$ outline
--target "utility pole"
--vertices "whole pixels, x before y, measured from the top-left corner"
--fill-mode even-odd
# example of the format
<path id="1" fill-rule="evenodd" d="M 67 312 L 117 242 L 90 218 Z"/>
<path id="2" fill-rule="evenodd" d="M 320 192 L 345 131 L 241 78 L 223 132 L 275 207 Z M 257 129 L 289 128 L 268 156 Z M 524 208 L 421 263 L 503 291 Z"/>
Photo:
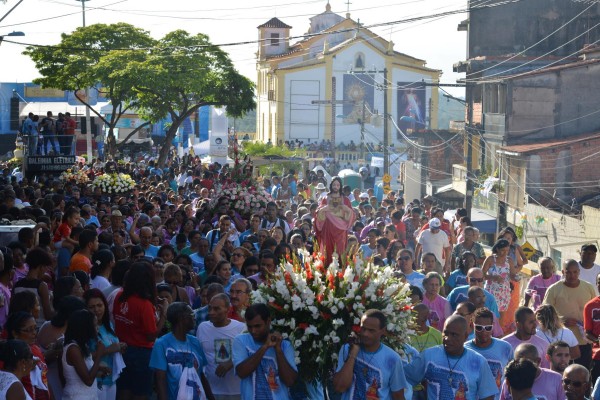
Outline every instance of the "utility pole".
<path id="1" fill-rule="evenodd" d="M 85 122 L 86 124 L 86 136 L 87 158 L 87 163 L 91 163 L 93 156 L 92 151 L 93 147 L 92 146 L 92 136 L 91 121 L 90 110 L 89 106 L 86 106 Z M 82 6 L 83 27 L 86 27 L 85 10 L 85 2 L 90 0 L 75 0 L 81 2 Z M 89 89 L 87 86 L 85 89 L 85 95 L 86 101 L 89 105 L 90 100 L 89 93 Z"/>
<path id="2" fill-rule="evenodd" d="M 365 131 L 365 124 L 366 104 L 364 97 L 363 100 L 362 109 L 361 130 L 361 137 L 360 150 L 360 154 L 359 158 L 364 161 L 364 157 L 365 137 L 364 138 Z"/>
<path id="3" fill-rule="evenodd" d="M 473 174 L 473 162 L 472 158 L 473 148 L 472 120 L 473 116 L 473 100 L 472 95 L 473 85 L 467 85 L 465 93 L 465 99 L 467 110 L 467 120 L 465 124 L 465 131 L 467 142 L 467 149 L 466 166 L 467 170 L 466 175 L 466 191 L 464 205 L 468 216 L 471 217 L 471 213 L 473 198 L 474 187 L 472 178 Z"/>
<path id="4" fill-rule="evenodd" d="M 383 68 L 383 84 L 382 88 L 384 96 L 384 118 L 383 135 L 384 157 L 384 174 L 389 174 L 389 133 L 388 128 L 389 122 L 388 120 L 390 116 L 388 113 L 388 93 L 387 68 Z"/>

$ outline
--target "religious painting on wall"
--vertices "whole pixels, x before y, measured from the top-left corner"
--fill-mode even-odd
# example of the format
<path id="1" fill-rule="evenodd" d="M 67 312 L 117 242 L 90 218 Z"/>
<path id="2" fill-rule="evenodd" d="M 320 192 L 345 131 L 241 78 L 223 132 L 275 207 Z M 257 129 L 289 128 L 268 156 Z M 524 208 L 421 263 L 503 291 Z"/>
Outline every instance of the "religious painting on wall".
<path id="1" fill-rule="evenodd" d="M 362 119 L 363 113 L 363 104 L 366 109 L 364 113 L 365 117 L 365 123 L 370 123 L 373 110 L 375 86 L 374 75 L 368 74 L 345 74 L 343 80 L 343 100 L 348 101 L 353 101 L 353 103 L 343 103 L 343 122 L 348 124 L 357 123 Z"/>
<path id="2" fill-rule="evenodd" d="M 397 100 L 398 108 L 397 113 L 398 119 L 397 123 L 400 129 L 405 133 L 409 129 L 413 130 L 426 128 L 427 124 L 426 115 L 426 85 L 422 82 L 397 82 L 397 90 L 398 96 Z M 401 121 L 402 116 L 410 117 L 412 121 Z M 399 132 L 397 137 L 400 137 Z"/>

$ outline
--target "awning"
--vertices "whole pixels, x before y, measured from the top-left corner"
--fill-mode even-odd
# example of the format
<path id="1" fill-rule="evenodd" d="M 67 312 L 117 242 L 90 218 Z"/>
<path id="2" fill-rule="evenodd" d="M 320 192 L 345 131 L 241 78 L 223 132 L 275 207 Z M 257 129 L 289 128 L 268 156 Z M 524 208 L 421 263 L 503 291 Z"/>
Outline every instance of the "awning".
<path id="1" fill-rule="evenodd" d="M 26 117 L 30 112 L 41 117 L 40 119 L 46 116 L 48 111 L 51 111 L 55 117 L 60 113 L 70 112 L 72 117 L 80 117 L 85 116 L 85 108 L 87 107 L 81 105 L 77 106 L 70 105 L 66 102 L 30 102 L 24 106 L 20 113 L 20 117 Z M 98 102 L 94 107 L 94 109 L 99 110 L 105 105 L 109 103 L 106 102 Z M 92 112 L 90 112 L 92 116 L 96 115 Z"/>

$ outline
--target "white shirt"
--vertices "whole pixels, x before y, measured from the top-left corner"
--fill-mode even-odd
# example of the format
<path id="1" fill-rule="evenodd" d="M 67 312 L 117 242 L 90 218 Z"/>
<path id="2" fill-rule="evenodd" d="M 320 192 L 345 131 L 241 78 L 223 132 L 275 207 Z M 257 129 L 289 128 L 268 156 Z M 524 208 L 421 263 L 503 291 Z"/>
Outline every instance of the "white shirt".
<path id="1" fill-rule="evenodd" d="M 447 234 L 441 230 L 434 234 L 429 229 L 425 229 L 421 234 L 418 239 L 418 243 L 422 245 L 421 257 L 425 254 L 430 252 L 435 254 L 437 261 L 443 265 L 445 261 L 443 257 L 444 249 L 450 246 Z"/>
<path id="2" fill-rule="evenodd" d="M 591 284 L 594 288 L 596 295 L 599 295 L 598 289 L 596 283 L 596 279 L 600 271 L 600 265 L 594 263 L 591 269 L 584 269 L 579 261 L 578 263 L 580 271 L 580 280 L 583 280 Z"/>
<path id="3" fill-rule="evenodd" d="M 196 335 L 203 348 L 208 364 L 205 368 L 205 374 L 211 385 L 212 392 L 217 395 L 240 395 L 241 380 L 235 373 L 235 368 L 231 369 L 224 377 L 218 377 L 215 373 L 218 364 L 229 361 L 233 361 L 233 339 L 247 329 L 244 323 L 231 319 L 227 326 L 216 328 L 211 321 L 202 322 L 199 326 Z"/>

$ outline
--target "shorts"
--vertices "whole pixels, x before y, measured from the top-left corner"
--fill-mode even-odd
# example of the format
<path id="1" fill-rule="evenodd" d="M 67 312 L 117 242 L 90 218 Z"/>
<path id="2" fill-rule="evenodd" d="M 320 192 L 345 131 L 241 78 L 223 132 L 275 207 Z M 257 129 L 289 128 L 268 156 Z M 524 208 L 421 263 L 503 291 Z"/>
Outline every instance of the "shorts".
<path id="1" fill-rule="evenodd" d="M 154 372 L 149 366 L 152 349 L 130 346 L 128 346 L 123 356 L 125 367 L 117 381 L 117 391 L 129 391 L 135 396 L 150 396 L 153 391 L 153 382 Z"/>

